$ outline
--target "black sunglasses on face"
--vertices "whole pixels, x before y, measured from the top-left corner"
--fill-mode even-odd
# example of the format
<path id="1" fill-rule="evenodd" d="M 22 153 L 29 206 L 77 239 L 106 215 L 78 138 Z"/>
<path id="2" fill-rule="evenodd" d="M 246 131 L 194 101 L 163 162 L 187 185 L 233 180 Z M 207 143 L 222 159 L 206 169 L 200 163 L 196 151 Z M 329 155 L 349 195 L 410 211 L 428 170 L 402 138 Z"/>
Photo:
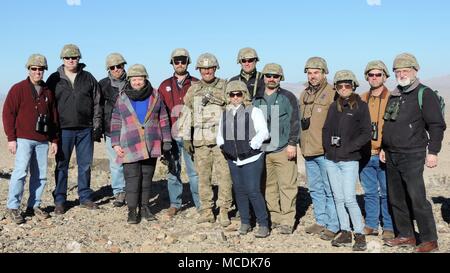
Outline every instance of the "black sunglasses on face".
<path id="1" fill-rule="evenodd" d="M 252 63 L 257 59 L 254 58 L 250 58 L 252 59 L 241 59 L 241 63 Z"/>
<path id="2" fill-rule="evenodd" d="M 110 71 L 114 71 L 116 69 L 123 69 L 124 65 L 123 67 L 123 64 L 118 65 L 110 66 L 109 69 Z"/>
<path id="3" fill-rule="evenodd" d="M 239 98 L 243 96 L 243 93 L 241 92 L 232 92 L 228 94 L 230 95 L 229 96 L 230 98 L 237 97 Z"/>
<path id="4" fill-rule="evenodd" d="M 267 78 L 271 78 L 278 79 L 282 76 L 281 75 L 273 74 L 265 74 L 264 76 Z"/>
<path id="5" fill-rule="evenodd" d="M 181 65 L 186 65 L 187 64 L 187 60 L 175 60 L 174 59 L 173 64 L 178 65 L 183 64 Z"/>
<path id="6" fill-rule="evenodd" d="M 380 73 L 368 73 L 368 76 L 371 77 L 380 77 L 384 74 Z"/>
<path id="7" fill-rule="evenodd" d="M 67 60 L 78 60 L 79 57 L 78 56 L 76 57 L 65 57 L 62 59 Z"/>
<path id="8" fill-rule="evenodd" d="M 45 70 L 45 68 L 43 67 L 30 67 L 30 70 L 33 71 L 40 71 L 41 72 Z"/>

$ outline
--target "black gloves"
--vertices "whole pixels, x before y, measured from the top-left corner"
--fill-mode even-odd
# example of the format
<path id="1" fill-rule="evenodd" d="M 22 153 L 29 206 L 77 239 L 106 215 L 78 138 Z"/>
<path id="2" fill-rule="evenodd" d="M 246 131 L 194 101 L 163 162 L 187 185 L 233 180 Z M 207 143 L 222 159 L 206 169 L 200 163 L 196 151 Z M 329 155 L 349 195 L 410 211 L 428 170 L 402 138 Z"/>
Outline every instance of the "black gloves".
<path id="1" fill-rule="evenodd" d="M 194 153 L 194 148 L 191 141 L 189 140 L 183 140 L 183 146 L 186 151 L 192 156 Z"/>
<path id="2" fill-rule="evenodd" d="M 170 142 L 164 142 L 163 145 L 162 149 L 164 153 L 165 152 L 169 152 L 172 148 L 172 143 Z"/>
<path id="3" fill-rule="evenodd" d="M 103 135 L 102 130 L 101 128 L 94 128 L 92 133 L 92 137 L 95 142 L 101 142 L 101 139 Z"/>

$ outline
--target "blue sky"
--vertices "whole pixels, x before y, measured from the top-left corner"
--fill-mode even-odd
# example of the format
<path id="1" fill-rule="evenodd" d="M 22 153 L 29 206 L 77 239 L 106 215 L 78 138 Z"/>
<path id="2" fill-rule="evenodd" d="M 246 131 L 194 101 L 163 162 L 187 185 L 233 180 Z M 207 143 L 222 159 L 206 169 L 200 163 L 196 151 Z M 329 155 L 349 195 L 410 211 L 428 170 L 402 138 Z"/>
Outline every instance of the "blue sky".
<path id="1" fill-rule="evenodd" d="M 349 0 L 285 1 L 249 0 L 209 1 L 205 0 L 187 1 L 176 0 L 166 1 L 131 0 L 7 0 L 1 1 L 2 19 L 0 57 L 3 64 L 0 69 L 0 93 L 6 93 L 12 85 L 26 77 L 25 62 L 32 53 L 43 53 L 50 63 L 46 78 L 61 64 L 59 53 L 64 44 L 73 43 L 79 45 L 88 70 L 99 80 L 105 76 L 104 64 L 106 55 L 112 52 L 121 52 L 130 64 L 141 63 L 146 66 L 154 87 L 172 74 L 172 69 L 168 62 L 171 51 L 178 46 L 188 48 L 194 60 L 202 53 L 211 52 L 218 57 L 221 68 L 217 74 L 221 78 L 228 78 L 238 73 L 240 68 L 236 63 L 236 55 L 240 48 L 250 46 L 258 51 L 261 61 L 257 66 L 261 71 L 265 63 L 276 62 L 284 67 L 287 82 L 304 81 L 303 66 L 309 56 L 322 56 L 328 61 L 331 79 L 336 71 L 342 69 L 352 69 L 361 81 L 363 70 L 368 61 L 375 59 L 383 59 L 390 69 L 394 56 L 405 51 L 416 55 L 422 67 L 420 77 L 425 79 L 450 74 L 450 55 L 447 50 L 450 46 L 450 1 L 440 0 L 417 1 L 399 0 Z M 192 65 L 189 71 L 198 76 Z"/>

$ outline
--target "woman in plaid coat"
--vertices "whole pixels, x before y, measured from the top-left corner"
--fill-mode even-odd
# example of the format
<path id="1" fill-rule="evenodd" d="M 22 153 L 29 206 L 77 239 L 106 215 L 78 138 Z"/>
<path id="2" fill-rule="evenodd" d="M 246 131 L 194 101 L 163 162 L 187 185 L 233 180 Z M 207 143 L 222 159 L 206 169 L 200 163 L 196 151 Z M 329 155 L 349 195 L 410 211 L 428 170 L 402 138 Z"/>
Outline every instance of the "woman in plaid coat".
<path id="1" fill-rule="evenodd" d="M 161 148 L 165 151 L 171 150 L 171 138 L 169 118 L 165 107 L 157 92 L 148 80 L 148 75 L 144 66 L 138 64 L 130 67 L 127 73 L 127 83 L 121 91 L 112 114 L 111 125 L 111 144 L 118 156 L 117 163 L 123 163 L 126 186 L 126 201 L 129 209 L 127 223 L 136 224 L 140 222 L 141 217 L 148 221 L 156 220 L 155 216 L 151 213 L 149 203 L 152 178 L 155 170 L 157 158 L 161 155 Z"/>

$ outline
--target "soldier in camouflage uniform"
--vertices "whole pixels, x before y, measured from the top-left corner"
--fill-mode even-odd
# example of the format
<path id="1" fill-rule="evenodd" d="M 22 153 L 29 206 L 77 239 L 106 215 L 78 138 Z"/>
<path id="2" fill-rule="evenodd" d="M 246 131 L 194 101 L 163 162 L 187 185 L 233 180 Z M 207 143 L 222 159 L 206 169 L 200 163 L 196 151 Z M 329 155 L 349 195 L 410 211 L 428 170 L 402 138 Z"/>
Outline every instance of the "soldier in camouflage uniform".
<path id="1" fill-rule="evenodd" d="M 213 166 L 218 173 L 217 177 L 220 179 L 218 190 L 218 206 L 220 209 L 219 220 L 222 226 L 226 227 L 231 223 L 228 214 L 232 202 L 231 179 L 228 166 L 224 157 L 216 143 L 216 136 L 221 114 L 225 108 L 226 103 L 225 90 L 226 84 L 225 80 L 217 78 L 215 75 L 216 70 L 220 68 L 217 60 L 215 56 L 206 52 L 197 59 L 196 69 L 200 69 L 201 81 L 192 84 L 184 98 L 185 107 L 183 110 L 181 119 L 183 123 L 183 140 L 185 149 L 191 154 L 194 154 L 194 160 L 199 177 L 199 194 L 201 206 L 198 223 L 209 222 L 214 222 L 214 216 L 212 210 L 214 206 L 212 184 L 212 174 Z"/>

